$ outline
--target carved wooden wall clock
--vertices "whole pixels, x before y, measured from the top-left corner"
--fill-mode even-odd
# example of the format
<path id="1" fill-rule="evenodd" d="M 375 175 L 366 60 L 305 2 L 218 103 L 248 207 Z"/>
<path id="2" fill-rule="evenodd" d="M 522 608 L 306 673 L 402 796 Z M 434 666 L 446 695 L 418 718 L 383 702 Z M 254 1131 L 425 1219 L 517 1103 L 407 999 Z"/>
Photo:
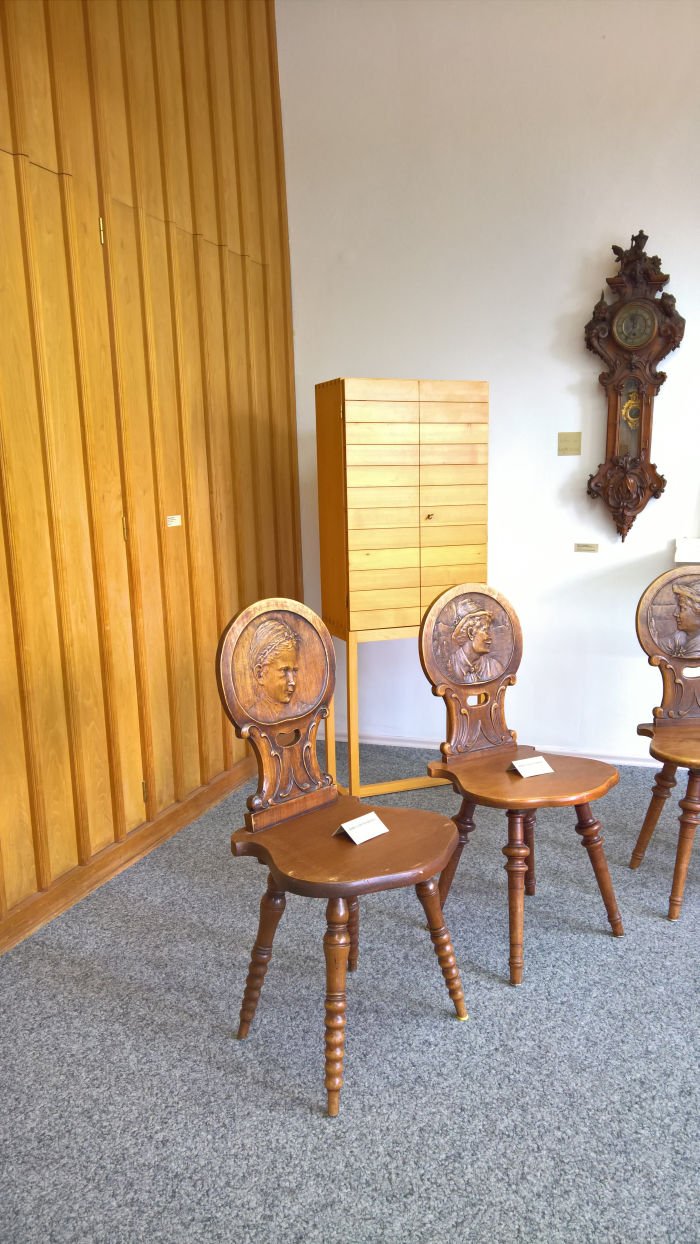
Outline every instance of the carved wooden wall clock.
<path id="1" fill-rule="evenodd" d="M 611 303 L 606 302 L 604 291 L 585 330 L 586 347 L 603 359 L 608 368 L 598 377 L 607 394 L 607 427 L 606 460 L 588 480 L 589 496 L 602 498 L 609 509 L 623 541 L 637 516 L 652 497 L 660 497 L 667 482 L 650 460 L 654 398 L 667 376 L 656 370 L 657 363 L 681 343 L 686 323 L 675 309 L 675 297 L 661 291 L 670 278 L 661 272 L 660 257 L 645 255 L 647 236 L 641 231 L 632 237 L 629 249 L 613 245 L 612 249 L 620 266 L 619 273 L 606 279 L 615 296 Z"/>

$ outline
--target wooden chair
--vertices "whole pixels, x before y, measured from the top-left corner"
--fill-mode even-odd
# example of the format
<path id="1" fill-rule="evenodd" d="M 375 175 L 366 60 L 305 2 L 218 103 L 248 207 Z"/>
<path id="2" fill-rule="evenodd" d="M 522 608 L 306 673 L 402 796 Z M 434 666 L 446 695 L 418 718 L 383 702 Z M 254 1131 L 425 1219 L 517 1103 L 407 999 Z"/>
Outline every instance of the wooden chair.
<path id="1" fill-rule="evenodd" d="M 668 915 L 668 920 L 677 920 L 680 915 L 686 878 L 697 824 L 700 819 L 700 565 L 686 565 L 671 570 L 656 578 L 643 593 L 637 609 L 636 624 L 639 641 L 651 664 L 659 667 L 663 681 L 662 705 L 653 709 L 654 722 L 639 724 L 637 733 L 651 738 L 649 753 L 663 764 L 654 781 L 650 803 L 629 866 L 635 870 L 642 861 L 657 824 L 662 807 L 674 786 L 678 767 L 689 769 L 685 797 L 680 800 L 680 826 Z"/>
<path id="2" fill-rule="evenodd" d="M 468 582 L 445 591 L 432 605 L 422 621 L 419 644 L 422 666 L 435 694 L 445 699 L 447 711 L 447 740 L 441 744 L 442 761 L 428 764 L 429 775 L 448 779 L 463 800 L 455 821 L 459 835 L 458 845 L 440 880 L 440 900 L 445 903 L 463 848 L 475 827 L 474 814 L 477 805 L 501 808 L 507 811 L 508 839 L 503 851 L 506 857 L 510 935 L 510 982 L 515 985 L 522 982 L 523 954 L 524 894 L 535 894 L 535 819 L 538 809 L 571 806 L 576 810 L 576 830 L 588 852 L 614 935 L 622 936 L 623 929 L 603 847 L 600 824 L 593 816 L 589 805 L 617 784 L 618 774 L 612 766 L 593 760 L 556 754 L 544 756 L 554 772 L 524 778 L 511 768 L 513 761 L 536 755 L 534 747 L 517 745 L 516 735 L 506 727 L 504 700 L 507 687 L 515 683 L 522 652 L 522 634 L 517 616 L 505 597 L 483 585 Z"/>
<path id="3" fill-rule="evenodd" d="M 317 732 L 328 711 L 335 685 L 335 653 L 327 627 L 310 609 L 292 599 L 267 599 L 249 607 L 227 625 L 220 639 L 217 655 L 217 676 L 221 699 L 239 737 L 249 740 L 256 754 L 259 772 L 258 791 L 249 798 L 244 828 L 232 833 L 233 855 L 253 855 L 270 871 L 241 1009 L 238 1038 L 247 1037 L 272 953 L 273 938 L 285 906 L 286 891 L 327 900 L 324 946 L 326 964 L 325 1081 L 329 1116 L 338 1115 L 342 1078 L 346 1000 L 346 970 L 357 968 L 359 936 L 359 895 L 413 885 L 427 917 L 430 934 L 458 1018 L 467 1019 L 464 995 L 450 937 L 443 919 L 436 878 L 454 853 L 458 835 L 452 822 L 438 814 L 406 809 L 377 809 L 389 832 L 358 845 L 338 830 L 342 823 L 371 811 L 355 797 L 340 797 L 332 778 L 321 770 L 317 755 Z"/>

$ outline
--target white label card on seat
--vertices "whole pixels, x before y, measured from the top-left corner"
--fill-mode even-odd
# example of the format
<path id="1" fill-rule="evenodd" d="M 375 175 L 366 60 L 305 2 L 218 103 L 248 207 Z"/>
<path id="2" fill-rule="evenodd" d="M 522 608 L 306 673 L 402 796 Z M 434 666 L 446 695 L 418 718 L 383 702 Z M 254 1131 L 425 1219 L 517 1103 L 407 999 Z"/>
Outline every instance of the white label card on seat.
<path id="1" fill-rule="evenodd" d="M 388 827 L 383 824 L 375 812 L 371 812 L 343 823 L 334 832 L 333 837 L 344 832 L 354 843 L 358 845 L 382 834 L 389 832 Z"/>
<path id="2" fill-rule="evenodd" d="M 509 767 L 509 771 L 516 771 L 522 777 L 528 777 L 553 772 L 552 768 L 542 756 L 532 756 L 513 761 Z"/>

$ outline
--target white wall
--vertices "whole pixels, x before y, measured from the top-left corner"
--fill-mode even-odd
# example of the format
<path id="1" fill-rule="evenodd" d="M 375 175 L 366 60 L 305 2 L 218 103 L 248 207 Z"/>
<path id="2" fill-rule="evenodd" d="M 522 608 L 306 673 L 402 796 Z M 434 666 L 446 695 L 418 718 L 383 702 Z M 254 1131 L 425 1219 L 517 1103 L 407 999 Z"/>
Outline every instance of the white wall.
<path id="1" fill-rule="evenodd" d="M 314 384 L 340 375 L 489 379 L 491 385 L 489 582 L 508 596 L 522 618 L 525 646 L 517 687 L 509 693 L 508 719 L 523 739 L 539 746 L 629 760 L 646 756 L 648 744 L 634 732 L 660 698 L 661 682 L 635 641 L 634 614 L 643 587 L 672 564 L 675 536 L 700 534 L 700 72 L 700 3 L 681 0 L 276 0 L 291 251 L 306 601 L 320 607 L 314 427 Z M 605 456 L 605 395 L 597 380 L 603 363 L 584 348 L 583 328 L 614 264 L 611 243 L 627 246 L 639 228 L 649 234 L 648 253 L 659 254 L 687 326 L 683 344 L 663 365 L 669 377 L 656 400 L 652 458 L 669 481 L 663 498 L 651 501 L 623 544 L 603 503 L 586 497 L 586 480 Z M 361 647 L 361 726 L 364 737 L 436 741 L 443 737 L 444 706 L 431 698 L 412 640 Z M 582 457 L 557 457 L 557 432 L 582 430 Z M 598 543 L 598 554 L 573 553 L 574 542 Z"/>

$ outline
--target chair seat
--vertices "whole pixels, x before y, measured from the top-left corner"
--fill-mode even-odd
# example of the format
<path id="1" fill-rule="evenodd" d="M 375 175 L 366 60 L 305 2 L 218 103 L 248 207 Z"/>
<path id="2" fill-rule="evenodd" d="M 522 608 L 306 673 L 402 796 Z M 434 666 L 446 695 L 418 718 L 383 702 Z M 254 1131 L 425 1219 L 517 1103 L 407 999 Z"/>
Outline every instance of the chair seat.
<path id="1" fill-rule="evenodd" d="M 666 724 L 650 729 L 638 727 L 638 733 L 651 736 L 649 750 L 652 757 L 663 762 L 670 762 L 682 768 L 700 768 L 700 721 L 695 725 L 681 724 Z"/>
<path id="2" fill-rule="evenodd" d="M 268 867 L 283 890 L 316 897 L 348 898 L 366 893 L 418 884 L 435 876 L 442 871 L 457 845 L 458 833 L 452 821 L 438 814 L 414 809 L 371 807 L 356 798 L 348 796 L 257 833 L 242 829 L 231 835 L 232 852 L 236 855 L 253 855 Z M 390 831 L 358 846 L 343 833 L 334 835 L 340 824 L 374 810 Z"/>
<path id="3" fill-rule="evenodd" d="M 477 752 L 463 758 L 451 758 L 445 762 L 433 762 L 427 767 L 431 776 L 447 778 L 461 794 L 479 804 L 508 810 L 581 805 L 589 803 L 601 797 L 619 781 L 615 767 L 599 761 L 560 754 L 537 753 L 530 745 L 501 749 L 492 749 L 481 754 Z M 534 754 L 542 755 L 554 772 L 525 778 L 510 769 L 513 760 L 530 757 Z"/>

